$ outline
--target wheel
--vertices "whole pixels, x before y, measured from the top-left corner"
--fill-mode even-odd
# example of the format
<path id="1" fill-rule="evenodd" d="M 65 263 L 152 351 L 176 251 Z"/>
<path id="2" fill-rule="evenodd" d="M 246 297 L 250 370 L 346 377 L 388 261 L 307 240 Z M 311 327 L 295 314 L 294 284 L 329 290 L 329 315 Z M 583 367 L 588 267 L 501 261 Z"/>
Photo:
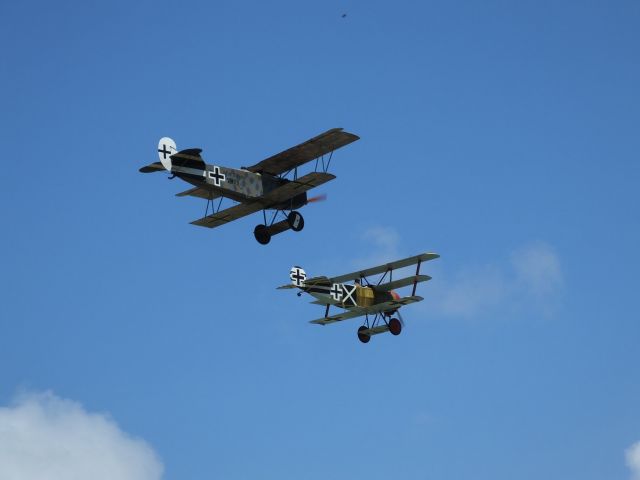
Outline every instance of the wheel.
<path id="1" fill-rule="evenodd" d="M 390 333 L 397 336 L 401 333 L 402 327 L 401 323 L 397 318 L 393 318 L 391 319 L 390 319 L 388 324 Z"/>
<path id="2" fill-rule="evenodd" d="M 301 231 L 304 227 L 304 218 L 298 211 L 293 211 L 288 214 L 287 221 L 289 226 L 293 231 L 297 232 Z"/>
<path id="3" fill-rule="evenodd" d="M 371 337 L 368 333 L 363 333 L 363 330 L 369 329 L 365 326 L 360 326 L 358 330 L 358 339 L 363 343 L 367 343 L 370 341 Z"/>
<path id="4" fill-rule="evenodd" d="M 268 230 L 266 226 L 262 224 L 255 226 L 254 235 L 257 241 L 261 244 L 265 245 L 269 243 L 271 239 L 271 235 Z"/>

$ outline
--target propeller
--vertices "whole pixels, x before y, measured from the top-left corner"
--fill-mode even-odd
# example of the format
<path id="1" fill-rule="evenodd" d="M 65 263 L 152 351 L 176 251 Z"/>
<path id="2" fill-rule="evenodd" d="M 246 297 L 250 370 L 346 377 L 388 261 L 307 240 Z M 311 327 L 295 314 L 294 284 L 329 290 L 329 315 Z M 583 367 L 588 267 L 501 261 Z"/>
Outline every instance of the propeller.
<path id="1" fill-rule="evenodd" d="M 326 200 L 327 199 L 327 195 L 326 194 L 323 194 L 313 197 L 307 199 L 307 203 L 313 203 Z"/>

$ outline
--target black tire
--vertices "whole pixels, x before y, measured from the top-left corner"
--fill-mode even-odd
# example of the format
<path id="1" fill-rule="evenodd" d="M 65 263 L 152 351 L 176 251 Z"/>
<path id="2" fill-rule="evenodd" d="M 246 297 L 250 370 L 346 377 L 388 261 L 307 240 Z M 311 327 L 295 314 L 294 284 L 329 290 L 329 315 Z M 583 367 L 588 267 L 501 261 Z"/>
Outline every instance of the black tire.
<path id="1" fill-rule="evenodd" d="M 287 218 L 287 222 L 289 226 L 293 231 L 297 232 L 301 231 L 304 227 L 304 218 L 298 211 L 293 211 L 289 213 Z"/>
<path id="2" fill-rule="evenodd" d="M 396 336 L 400 334 L 402 330 L 402 325 L 400 321 L 396 318 L 393 318 L 389 320 L 388 324 L 389 330 L 392 335 Z"/>
<path id="3" fill-rule="evenodd" d="M 363 343 L 367 343 L 370 341 L 371 337 L 370 335 L 366 333 L 362 333 L 363 330 L 369 329 L 365 326 L 360 326 L 358 330 L 358 339 Z"/>
<path id="4" fill-rule="evenodd" d="M 271 239 L 271 235 L 268 230 L 266 226 L 262 224 L 255 226 L 254 235 L 256 239 L 260 244 L 265 245 L 269 243 Z"/>

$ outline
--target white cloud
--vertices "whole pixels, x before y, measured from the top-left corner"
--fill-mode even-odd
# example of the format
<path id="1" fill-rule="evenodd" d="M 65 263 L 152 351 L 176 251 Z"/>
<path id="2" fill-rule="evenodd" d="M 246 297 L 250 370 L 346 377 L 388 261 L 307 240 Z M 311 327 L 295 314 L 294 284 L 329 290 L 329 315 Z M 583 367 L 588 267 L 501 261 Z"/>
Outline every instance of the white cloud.
<path id="1" fill-rule="evenodd" d="M 552 247 L 543 243 L 535 243 L 519 249 L 511 255 L 511 262 L 516 274 L 516 281 L 520 283 L 529 293 L 539 298 L 547 298 L 560 290 L 563 285 L 563 278 L 558 257 Z"/>
<path id="2" fill-rule="evenodd" d="M 632 445 L 625 451 L 626 463 L 632 473 L 632 480 L 640 480 L 640 441 Z"/>
<path id="3" fill-rule="evenodd" d="M 510 254 L 508 263 L 498 261 L 474 267 L 465 267 L 449 278 L 443 269 L 441 279 L 435 273 L 433 283 L 427 287 L 434 287 L 429 297 L 440 313 L 447 315 L 469 317 L 491 314 L 499 307 L 501 313 L 510 313 L 524 309 L 549 315 L 557 308 L 564 283 L 559 258 L 552 247 L 542 242 L 537 242 L 519 248 Z"/>
<path id="4" fill-rule="evenodd" d="M 368 254 L 363 257 L 355 259 L 353 263 L 358 268 L 365 268 L 385 263 L 400 258 L 399 248 L 400 240 L 399 234 L 394 228 L 377 226 L 365 230 L 362 235 L 362 240 L 371 245 Z"/>
<path id="5" fill-rule="evenodd" d="M 424 267 L 423 272 L 430 274 L 434 279 L 425 286 L 424 296 L 427 300 L 422 307 L 446 316 L 471 317 L 495 314 L 512 314 L 524 310 L 549 315 L 557 309 L 564 286 L 564 282 L 560 259 L 552 246 L 543 242 L 534 242 L 525 245 L 499 259 L 479 264 L 462 267 L 452 272 L 445 269 L 449 259 L 443 258 Z M 376 226 L 365 231 L 362 235 L 364 255 L 352 261 L 355 268 L 364 268 L 381 264 L 407 256 L 401 249 L 401 239 L 396 230 L 388 227 Z"/>
<path id="6" fill-rule="evenodd" d="M 103 414 L 89 413 L 78 403 L 60 398 L 50 393 L 20 395 L 9 407 L 0 407 L 0 478 L 4 480 L 135 480 L 156 480 L 162 478 L 163 466 L 151 447 L 142 440 L 130 436 L 121 430 L 113 420 Z"/>
<path id="7" fill-rule="evenodd" d="M 509 285 L 502 271 L 494 266 L 486 265 L 486 266 L 466 269 L 457 273 L 452 281 L 436 288 L 433 294 L 429 295 L 430 299 L 435 298 L 441 312 L 447 315 L 469 317 L 488 310 L 504 301 L 508 295 Z"/>

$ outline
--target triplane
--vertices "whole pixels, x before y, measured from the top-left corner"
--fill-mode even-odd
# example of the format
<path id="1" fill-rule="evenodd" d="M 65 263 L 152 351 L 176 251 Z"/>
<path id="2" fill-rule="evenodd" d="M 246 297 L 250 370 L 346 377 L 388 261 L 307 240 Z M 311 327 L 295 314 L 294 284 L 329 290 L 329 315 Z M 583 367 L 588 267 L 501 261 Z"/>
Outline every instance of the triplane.
<path id="1" fill-rule="evenodd" d="M 200 154 L 203 150 L 195 148 L 178 151 L 175 142 L 166 136 L 159 141 L 158 150 L 160 161 L 141 168 L 139 172 L 146 173 L 166 170 L 172 174 L 171 178 L 177 177 L 193 185 L 193 188 L 175 195 L 179 197 L 190 196 L 207 200 L 205 216 L 190 223 L 199 226 L 214 228 L 262 210 L 264 222 L 255 227 L 254 234 L 257 241 L 262 244 L 268 244 L 272 236 L 290 229 L 298 232 L 304 228 L 304 217 L 295 210 L 323 197 L 307 198 L 307 191 L 336 178 L 328 172 L 333 151 L 356 141 L 359 137 L 340 128 L 334 128 L 298 145 L 264 160 L 252 166 L 238 169 L 206 164 Z M 298 167 L 315 160 L 314 171 L 298 178 Z M 224 197 L 239 203 L 228 208 L 220 209 Z M 266 210 L 272 211 L 268 221 Z M 210 205 L 212 213 L 208 214 Z"/>
<path id="2" fill-rule="evenodd" d="M 416 295 L 417 284 L 431 279 L 430 275 L 420 275 L 420 267 L 423 262 L 438 258 L 439 254 L 431 253 L 421 254 L 367 269 L 329 278 L 324 276 L 307 279 L 306 271 L 296 265 L 290 272 L 291 283 L 277 288 L 282 289 L 299 288 L 298 297 L 304 292 L 318 299 L 310 303 L 326 306 L 324 317 L 312 321 L 309 323 L 325 325 L 353 318 L 364 316 L 366 321 L 358 330 L 357 334 L 360 341 L 364 343 L 369 342 L 371 336 L 389 331 L 392 335 L 400 335 L 403 323 L 399 310 L 402 306 L 421 301 L 423 297 Z M 416 264 L 415 275 L 393 280 L 393 271 Z M 394 289 L 412 286 L 411 296 L 401 297 Z M 329 308 L 333 305 L 346 310 L 334 315 L 329 316 Z M 383 274 L 375 283 L 369 281 L 368 277 Z M 353 281 L 352 284 L 342 282 Z"/>

